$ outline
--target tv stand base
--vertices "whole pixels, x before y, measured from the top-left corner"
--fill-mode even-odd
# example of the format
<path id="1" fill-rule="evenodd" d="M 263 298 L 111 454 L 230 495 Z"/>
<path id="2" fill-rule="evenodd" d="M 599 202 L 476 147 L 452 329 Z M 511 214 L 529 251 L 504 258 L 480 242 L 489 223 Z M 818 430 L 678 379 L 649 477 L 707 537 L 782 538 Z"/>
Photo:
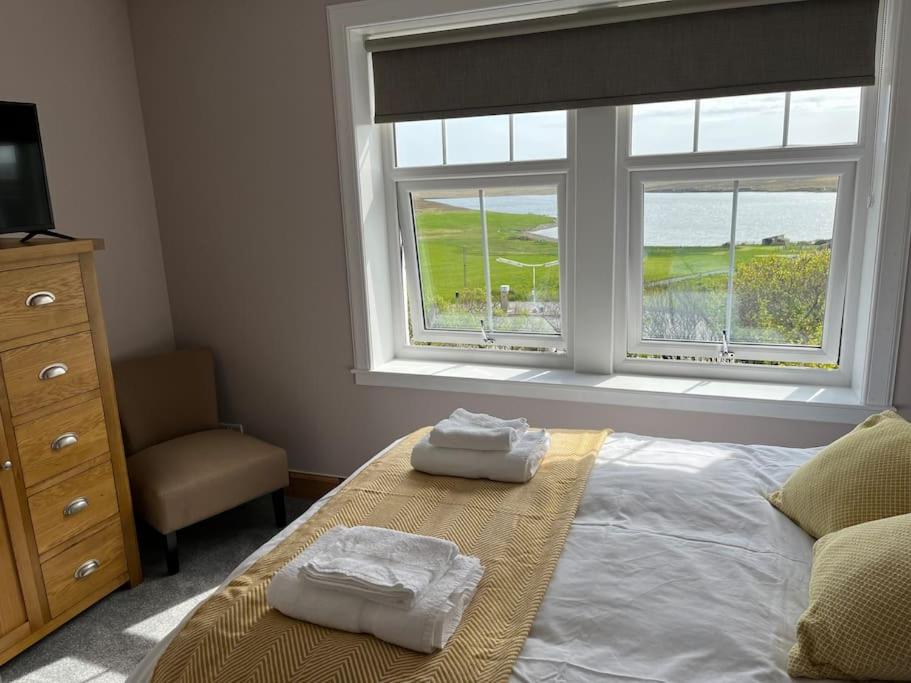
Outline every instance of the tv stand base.
<path id="1" fill-rule="evenodd" d="M 45 230 L 41 230 L 39 231 L 31 231 L 27 233 L 28 234 L 19 241 L 22 243 L 27 243 L 34 237 L 40 235 L 57 238 L 68 241 L 74 241 L 76 238 L 55 231 Z"/>

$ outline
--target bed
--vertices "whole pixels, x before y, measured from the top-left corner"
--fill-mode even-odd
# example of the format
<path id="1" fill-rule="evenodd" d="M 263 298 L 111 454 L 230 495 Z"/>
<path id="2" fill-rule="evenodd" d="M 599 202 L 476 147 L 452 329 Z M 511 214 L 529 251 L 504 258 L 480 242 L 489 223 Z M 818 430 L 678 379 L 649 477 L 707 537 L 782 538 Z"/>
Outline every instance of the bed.
<path id="1" fill-rule="evenodd" d="M 763 498 L 817 451 L 806 449 L 689 442 L 619 433 L 610 436 L 601 448 L 551 583 L 512 674 L 512 682 L 751 681 L 789 681 L 785 666 L 797 619 L 806 607 L 813 540 Z M 322 507 L 337 492 L 331 492 L 246 560 L 225 581 L 243 571 Z M 149 681 L 157 661 L 179 627 L 149 653 L 129 680 Z"/>

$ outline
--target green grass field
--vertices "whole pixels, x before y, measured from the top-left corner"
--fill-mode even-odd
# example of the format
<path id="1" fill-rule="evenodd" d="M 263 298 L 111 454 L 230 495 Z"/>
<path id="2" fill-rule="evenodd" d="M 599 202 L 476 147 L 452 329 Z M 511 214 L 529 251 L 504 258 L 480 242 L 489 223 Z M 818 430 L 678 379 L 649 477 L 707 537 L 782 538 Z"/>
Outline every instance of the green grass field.
<path id="1" fill-rule="evenodd" d="M 422 284 L 425 294 L 431 292 L 438 301 L 455 302 L 455 293 L 485 288 L 483 265 L 480 214 L 476 211 L 433 208 L 433 202 L 424 202 L 427 207 L 419 210 L 417 218 L 417 239 L 422 271 Z M 520 268 L 496 262 L 498 256 L 529 264 L 549 262 L 558 259 L 558 243 L 530 238 L 525 234 L 531 230 L 555 225 L 552 217 L 530 214 L 519 214 L 488 212 L 488 246 L 491 263 L 491 283 L 496 298 L 500 285 L 508 284 L 519 299 L 531 298 L 532 272 L 530 268 Z M 559 266 L 537 269 L 537 298 L 557 300 L 559 295 Z"/>
<path id="2" fill-rule="evenodd" d="M 424 201 L 417 206 L 417 235 L 423 291 L 442 303 L 455 303 L 457 291 L 463 300 L 474 290 L 484 291 L 484 282 L 480 216 L 478 211 L 456 209 L 440 204 Z M 491 264 L 491 282 L 495 301 L 499 296 L 499 285 L 509 284 L 515 300 L 530 300 L 533 273 L 530 268 L 520 268 L 496 262 L 498 256 L 525 263 L 541 263 L 558 259 L 558 243 L 528 237 L 528 232 L 555 224 L 553 218 L 543 215 L 488 212 L 488 239 Z M 645 283 L 658 283 L 676 278 L 715 280 L 718 273 L 727 272 L 729 255 L 728 248 L 719 247 L 647 247 L 644 265 Z M 774 255 L 796 255 L 804 251 L 818 248 L 811 245 L 794 244 L 782 246 L 743 245 L 736 248 L 737 263 Z M 537 297 L 539 301 L 557 301 L 559 296 L 559 267 L 537 269 Z"/>
<path id="3" fill-rule="evenodd" d="M 658 283 L 675 278 L 685 278 L 723 272 L 727 272 L 729 265 L 729 251 L 727 247 L 647 247 L 644 262 L 644 279 L 646 283 Z M 812 245 L 802 244 L 790 244 L 778 246 L 741 245 L 736 248 L 735 255 L 736 263 L 739 264 L 774 255 L 795 255 L 808 250 L 814 250 L 818 248 Z"/>

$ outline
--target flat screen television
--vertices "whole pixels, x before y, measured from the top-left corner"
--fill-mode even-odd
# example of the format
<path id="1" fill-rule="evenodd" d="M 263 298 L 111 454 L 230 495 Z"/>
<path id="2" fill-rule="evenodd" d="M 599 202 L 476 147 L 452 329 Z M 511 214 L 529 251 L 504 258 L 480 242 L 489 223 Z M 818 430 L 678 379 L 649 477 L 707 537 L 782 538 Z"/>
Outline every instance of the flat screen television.
<path id="1" fill-rule="evenodd" d="M 0 233 L 27 232 L 29 238 L 35 234 L 47 233 L 55 229 L 51 206 L 36 105 L 29 103 L 0 102 Z"/>

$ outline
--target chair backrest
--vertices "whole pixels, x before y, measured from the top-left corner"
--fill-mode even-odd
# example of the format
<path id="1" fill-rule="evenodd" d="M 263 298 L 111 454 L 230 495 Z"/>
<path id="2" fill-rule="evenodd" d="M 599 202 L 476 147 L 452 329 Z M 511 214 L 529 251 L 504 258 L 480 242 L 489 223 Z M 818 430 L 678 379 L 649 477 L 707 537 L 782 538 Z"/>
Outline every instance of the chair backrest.
<path id="1" fill-rule="evenodd" d="M 114 374 L 122 429 L 127 453 L 132 454 L 151 446 L 180 436 L 218 427 L 218 417 L 213 354 L 207 349 L 170 352 L 150 357 L 125 360 L 114 364 Z"/>

